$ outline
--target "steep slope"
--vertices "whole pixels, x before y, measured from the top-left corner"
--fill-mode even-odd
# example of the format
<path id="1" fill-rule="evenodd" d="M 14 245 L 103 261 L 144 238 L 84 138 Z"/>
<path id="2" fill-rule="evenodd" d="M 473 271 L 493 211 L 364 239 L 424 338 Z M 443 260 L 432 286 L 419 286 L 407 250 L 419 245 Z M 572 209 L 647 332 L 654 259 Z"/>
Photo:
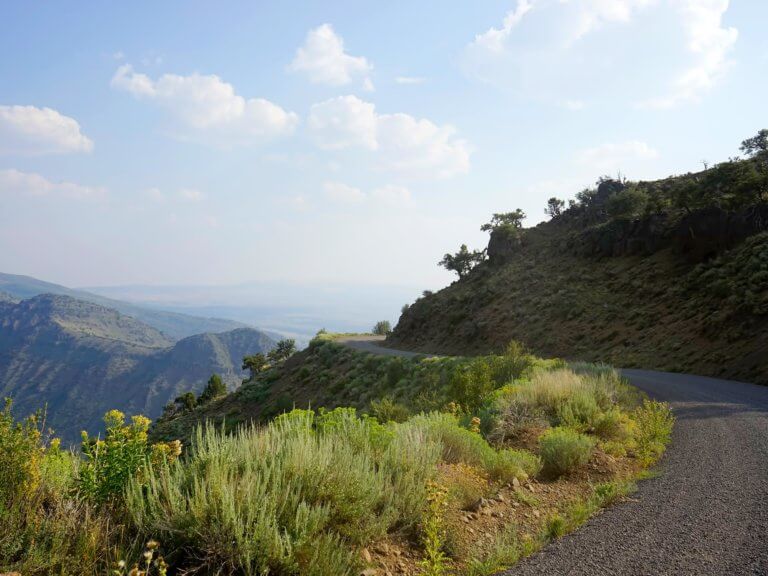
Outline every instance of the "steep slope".
<path id="1" fill-rule="evenodd" d="M 243 355 L 269 350 L 275 342 L 257 330 L 242 329 L 220 334 L 200 334 L 173 343 L 157 330 L 109 308 L 63 296 L 43 295 L 16 303 L 0 303 L 0 396 L 12 396 L 19 414 L 29 413 L 47 405 L 48 422 L 67 442 L 76 441 L 79 430 L 98 431 L 104 411 L 115 408 L 131 413 L 143 413 L 151 417 L 158 416 L 167 402 L 183 391 L 200 391 L 211 374 L 218 372 L 230 387 L 238 385 L 244 376 L 240 368 Z"/>
<path id="2" fill-rule="evenodd" d="M 128 302 L 108 298 L 85 291 L 72 289 L 26 276 L 0 273 L 0 289 L 12 297 L 21 298 L 28 298 L 45 293 L 63 295 L 111 308 L 136 319 L 155 328 L 173 340 L 177 340 L 193 335 L 208 332 L 220 332 L 247 327 L 245 324 L 231 320 L 216 318 L 207 318 L 135 305 Z"/>
<path id="3" fill-rule="evenodd" d="M 597 190 L 585 191 L 573 206 L 550 221 L 525 230 L 501 226 L 493 230 L 487 251 L 489 259 L 443 290 L 419 299 L 404 312 L 387 344 L 393 347 L 437 353 L 482 353 L 498 349 L 511 340 L 523 342 L 537 354 L 611 363 L 623 367 L 638 367 L 725 377 L 768 384 L 768 232 L 768 208 L 764 202 L 756 204 L 731 202 L 731 207 L 722 199 L 734 193 L 728 183 L 721 185 L 714 201 L 706 185 L 712 171 L 649 183 L 602 182 Z M 615 218 L 609 213 L 615 197 L 629 190 L 645 201 L 645 210 Z M 697 205 L 682 208 L 671 200 L 683 189 L 687 191 L 686 201 Z"/>

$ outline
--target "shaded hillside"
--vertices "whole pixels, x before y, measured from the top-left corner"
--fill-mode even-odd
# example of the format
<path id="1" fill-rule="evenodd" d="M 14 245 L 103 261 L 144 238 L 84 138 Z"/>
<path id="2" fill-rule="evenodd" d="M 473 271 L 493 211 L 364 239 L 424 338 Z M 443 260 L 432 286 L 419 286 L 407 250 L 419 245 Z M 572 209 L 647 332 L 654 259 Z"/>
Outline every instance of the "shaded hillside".
<path id="1" fill-rule="evenodd" d="M 139 306 L 128 302 L 108 298 L 85 291 L 72 289 L 26 276 L 0 273 L 0 290 L 15 298 L 28 298 L 42 294 L 53 294 L 64 295 L 111 308 L 151 326 L 160 331 L 174 341 L 193 335 L 208 332 L 220 332 L 247 327 L 246 324 L 226 319 L 202 317 Z"/>
<path id="2" fill-rule="evenodd" d="M 274 343 L 267 335 L 253 329 L 240 329 L 219 334 L 204 334 L 188 337 L 174 344 L 156 329 L 109 308 L 63 296 L 46 294 L 16 303 L 0 302 L 0 396 L 11 396 L 19 414 L 29 413 L 47 404 L 49 424 L 67 441 L 76 440 L 81 428 L 93 433 L 99 429 L 104 412 L 115 407 L 128 413 L 142 413 L 152 417 L 158 416 L 166 403 L 182 392 L 190 390 L 199 392 L 212 373 L 218 373 L 231 388 L 242 381 L 241 363 L 243 356 L 270 349 Z"/>
<path id="3" fill-rule="evenodd" d="M 439 353 L 479 353 L 498 349 L 513 339 L 526 343 L 537 354 L 612 363 L 619 366 L 678 371 L 768 383 L 768 232 L 768 152 L 748 160 L 726 162 L 704 172 L 653 182 L 634 183 L 602 179 L 597 188 L 581 192 L 566 210 L 556 198 L 551 201 L 553 219 L 528 230 L 506 224 L 492 226 L 487 257 L 459 280 L 437 293 L 427 295 L 405 309 L 387 344 L 393 347 Z"/>

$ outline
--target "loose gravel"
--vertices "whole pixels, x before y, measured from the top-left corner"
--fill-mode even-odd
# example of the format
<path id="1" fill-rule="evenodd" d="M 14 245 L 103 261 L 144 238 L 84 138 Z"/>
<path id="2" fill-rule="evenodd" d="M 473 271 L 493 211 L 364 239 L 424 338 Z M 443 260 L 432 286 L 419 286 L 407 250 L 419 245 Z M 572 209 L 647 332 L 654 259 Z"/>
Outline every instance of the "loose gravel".
<path id="1" fill-rule="evenodd" d="M 655 398 L 671 402 L 677 420 L 672 443 L 659 467 L 660 477 L 642 482 L 630 501 L 608 509 L 574 533 L 556 541 L 503 574 L 507 576 L 558 575 L 768 575 L 768 387 L 702 377 L 625 369 L 624 374 L 637 386 Z"/>

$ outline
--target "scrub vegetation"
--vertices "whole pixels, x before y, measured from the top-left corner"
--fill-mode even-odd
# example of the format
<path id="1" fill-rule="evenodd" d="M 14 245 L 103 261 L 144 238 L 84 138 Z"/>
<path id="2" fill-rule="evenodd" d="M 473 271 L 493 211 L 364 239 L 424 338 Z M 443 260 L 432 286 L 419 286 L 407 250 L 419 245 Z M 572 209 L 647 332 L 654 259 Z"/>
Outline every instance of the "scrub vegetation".
<path id="1" fill-rule="evenodd" d="M 156 425 L 160 428 L 192 416 L 182 438 L 160 440 L 158 432 L 148 433 L 149 420 L 112 411 L 105 416 L 106 434 L 95 438 L 84 435 L 80 453 L 64 451 L 45 429 L 42 415 L 15 422 L 8 403 L 0 421 L 0 570 L 31 574 L 129 574 L 133 568 L 149 574 L 345 575 L 368 574 L 492 574 L 575 527 L 599 508 L 624 495 L 634 478 L 662 454 L 673 424 L 668 406 L 648 401 L 609 367 L 537 358 L 514 342 L 502 354 L 468 358 L 413 358 L 379 357 L 351 350 L 323 333 L 305 350 L 257 371 L 237 392 L 224 396 L 213 381 L 210 398 Z M 255 396 L 269 408 L 235 424 L 225 417 L 228 405 Z M 280 411 L 270 398 L 294 392 L 296 401 Z"/>

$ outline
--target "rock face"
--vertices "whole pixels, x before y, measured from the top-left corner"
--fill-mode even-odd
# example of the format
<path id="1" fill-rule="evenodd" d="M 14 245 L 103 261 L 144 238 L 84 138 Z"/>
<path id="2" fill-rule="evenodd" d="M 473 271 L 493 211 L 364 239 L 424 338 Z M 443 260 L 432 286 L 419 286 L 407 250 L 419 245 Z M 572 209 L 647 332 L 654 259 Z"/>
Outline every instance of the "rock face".
<path id="1" fill-rule="evenodd" d="M 675 228 L 673 235 L 674 247 L 680 252 L 689 256 L 691 260 L 697 261 L 705 259 L 725 249 L 730 248 L 743 241 L 748 237 L 764 230 L 768 230 L 768 206 L 755 206 L 739 212 L 728 212 L 718 208 L 709 208 L 693 212 L 685 216 Z"/>
<path id="2" fill-rule="evenodd" d="M 522 236 L 518 230 L 510 230 L 504 227 L 493 230 L 491 233 L 487 249 L 487 253 L 490 264 L 495 266 L 507 263 L 518 253 L 523 244 Z"/>
<path id="3" fill-rule="evenodd" d="M 715 207 L 694 211 L 675 222 L 666 214 L 655 214 L 641 219 L 612 221 L 600 226 L 591 228 L 571 236 L 566 245 L 571 252 L 581 256 L 613 257 L 639 255 L 650 255 L 666 247 L 671 247 L 692 262 L 700 262 L 726 249 L 732 248 L 750 236 L 768 229 L 768 206 L 756 206 L 737 212 L 731 212 Z"/>

